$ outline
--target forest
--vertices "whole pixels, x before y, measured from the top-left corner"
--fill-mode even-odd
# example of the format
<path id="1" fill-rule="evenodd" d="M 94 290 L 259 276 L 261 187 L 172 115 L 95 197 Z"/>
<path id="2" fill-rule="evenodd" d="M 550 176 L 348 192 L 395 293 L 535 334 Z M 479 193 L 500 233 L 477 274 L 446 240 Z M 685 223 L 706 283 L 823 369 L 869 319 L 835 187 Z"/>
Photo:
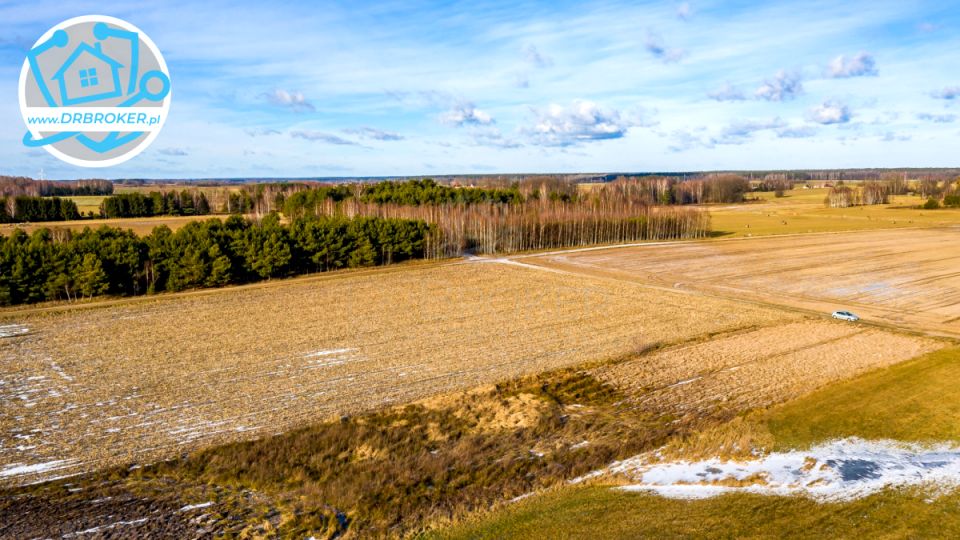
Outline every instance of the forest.
<path id="1" fill-rule="evenodd" d="M 71 200 L 57 197 L 48 197 L 22 196 L 0 198 L 0 223 L 37 222 L 60 221 L 77 219 L 81 217 L 76 203 Z"/>
<path id="2" fill-rule="evenodd" d="M 227 220 L 213 219 L 193 222 L 174 232 L 162 225 L 143 238 L 129 231 L 106 226 L 80 231 L 39 229 L 30 235 L 16 229 L 7 237 L 0 236 L 0 306 L 52 300 L 71 300 L 106 295 L 127 296 L 204 287 L 216 287 L 337 269 L 371 266 L 425 257 L 428 241 L 435 235 L 435 228 L 422 221 L 368 217 L 301 218 L 283 226 L 275 213 L 257 221 L 231 215 Z"/>
<path id="3" fill-rule="evenodd" d="M 545 179 L 536 179 L 508 188 L 453 188 L 437 185 L 431 180 L 381 183 L 357 187 L 357 193 L 350 194 L 325 188 L 297 192 L 284 199 L 283 211 L 288 217 L 311 216 L 365 216 L 422 220 L 436 225 L 443 235 L 429 245 L 428 257 L 457 256 L 465 252 L 480 253 L 499 253 L 658 239 L 700 238 L 709 233 L 709 216 L 703 210 L 661 206 L 652 204 L 647 181 L 627 181 L 586 194 L 578 194 L 576 184 Z M 455 198 L 437 193 L 469 193 Z"/>
<path id="4" fill-rule="evenodd" d="M 105 198 L 101 204 L 101 216 L 108 218 L 148 217 L 160 215 L 206 215 L 211 213 L 210 205 L 204 193 L 196 190 L 184 190 L 180 192 L 152 192 L 147 195 L 139 193 L 122 193 Z"/>
<path id="5" fill-rule="evenodd" d="M 0 176 L 0 197 L 14 197 L 23 195 L 36 197 L 45 196 L 71 196 L 94 195 L 109 195 L 113 193 L 114 184 L 107 180 L 84 180 L 62 181 L 35 180 L 27 177 L 20 177 Z"/>

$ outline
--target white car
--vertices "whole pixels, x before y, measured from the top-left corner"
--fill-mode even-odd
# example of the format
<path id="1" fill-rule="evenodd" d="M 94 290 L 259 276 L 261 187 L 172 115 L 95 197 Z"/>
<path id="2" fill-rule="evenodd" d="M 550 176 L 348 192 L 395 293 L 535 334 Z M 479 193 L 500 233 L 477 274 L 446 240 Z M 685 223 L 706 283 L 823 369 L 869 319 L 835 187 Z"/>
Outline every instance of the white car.
<path id="1" fill-rule="evenodd" d="M 854 322 L 860 320 L 859 316 L 851 312 L 847 311 L 836 311 L 832 313 L 832 317 L 835 319 Z"/>

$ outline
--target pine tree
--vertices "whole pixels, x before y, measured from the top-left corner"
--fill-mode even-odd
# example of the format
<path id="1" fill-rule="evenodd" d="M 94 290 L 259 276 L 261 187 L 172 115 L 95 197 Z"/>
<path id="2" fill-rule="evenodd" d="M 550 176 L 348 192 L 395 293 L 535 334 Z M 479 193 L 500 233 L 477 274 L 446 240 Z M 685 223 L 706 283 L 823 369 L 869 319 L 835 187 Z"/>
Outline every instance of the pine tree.
<path id="1" fill-rule="evenodd" d="M 94 253 L 88 253 L 83 256 L 82 261 L 76 272 L 75 282 L 78 290 L 84 297 L 90 297 L 102 295 L 107 291 L 108 287 L 107 275 L 99 258 Z"/>

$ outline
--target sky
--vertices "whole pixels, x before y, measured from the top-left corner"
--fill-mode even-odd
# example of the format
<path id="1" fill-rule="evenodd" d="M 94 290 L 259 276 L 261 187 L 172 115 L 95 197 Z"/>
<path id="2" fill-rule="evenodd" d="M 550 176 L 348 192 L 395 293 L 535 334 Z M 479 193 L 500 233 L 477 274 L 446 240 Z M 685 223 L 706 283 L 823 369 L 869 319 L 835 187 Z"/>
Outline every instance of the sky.
<path id="1" fill-rule="evenodd" d="M 0 0 L 0 174 L 70 178 L 179 178 L 380 176 L 461 174 L 611 172 L 878 167 L 956 167 L 960 135 L 960 3 L 912 1 L 804 1 L 758 2 L 693 0 L 688 2 L 548 1 L 221 2 L 8 1 Z M 17 86 L 26 51 L 49 28 L 66 19 L 85 14 L 111 15 L 137 25 L 158 45 L 168 65 L 172 84 L 171 111 L 161 134 L 146 151 L 124 164 L 102 169 L 75 167 L 21 143 L 26 130 L 18 107 Z"/>

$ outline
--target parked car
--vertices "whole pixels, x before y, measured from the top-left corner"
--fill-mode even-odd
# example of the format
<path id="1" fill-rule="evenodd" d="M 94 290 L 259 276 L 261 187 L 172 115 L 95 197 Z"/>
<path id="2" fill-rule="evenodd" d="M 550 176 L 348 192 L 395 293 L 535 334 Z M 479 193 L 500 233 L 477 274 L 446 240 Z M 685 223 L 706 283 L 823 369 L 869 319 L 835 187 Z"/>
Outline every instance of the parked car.
<path id="1" fill-rule="evenodd" d="M 851 312 L 847 311 L 836 311 L 832 313 L 832 318 L 836 319 L 854 322 L 860 319 L 857 315 Z"/>

